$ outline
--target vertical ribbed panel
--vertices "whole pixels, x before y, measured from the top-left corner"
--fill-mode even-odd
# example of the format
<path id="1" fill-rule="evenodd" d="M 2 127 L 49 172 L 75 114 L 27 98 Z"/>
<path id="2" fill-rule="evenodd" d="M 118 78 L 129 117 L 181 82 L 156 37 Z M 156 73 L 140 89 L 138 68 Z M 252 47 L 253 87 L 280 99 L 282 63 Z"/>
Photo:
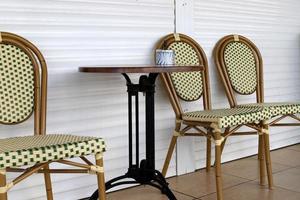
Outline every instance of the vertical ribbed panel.
<path id="1" fill-rule="evenodd" d="M 300 82 L 300 14 L 300 2 L 297 0 L 282 1 L 278 0 L 273 1 L 265 0 L 250 0 L 240 1 L 232 0 L 224 1 L 220 0 L 202 1 L 195 0 L 194 9 L 194 35 L 197 41 L 201 44 L 208 56 L 210 63 L 210 74 L 213 108 L 228 106 L 227 100 L 214 65 L 213 66 L 212 51 L 214 46 L 219 39 L 224 36 L 230 34 L 240 34 L 245 36 L 252 40 L 258 47 L 262 53 L 264 65 L 265 101 L 295 101 L 300 99 L 300 94 L 299 90 Z M 225 151 L 223 155 L 223 161 L 226 161 L 257 153 L 257 136 L 242 137 L 231 137 L 225 147 Z M 300 142 L 300 129 L 296 127 L 275 127 L 271 129 L 271 144 L 272 148 L 276 148 Z M 196 149 L 196 164 L 197 168 L 205 166 L 205 145 L 204 140 L 196 139 L 195 145 Z M 254 102 L 255 98 L 252 96 L 239 96 L 240 102 Z"/>
<path id="2" fill-rule="evenodd" d="M 107 143 L 107 152 L 105 158 L 106 180 L 122 174 L 126 171 L 128 166 L 127 133 L 127 99 L 125 81 L 121 74 L 86 74 L 78 72 L 78 66 L 101 64 L 145 64 L 153 62 L 153 52 L 155 44 L 159 38 L 174 30 L 174 14 L 173 1 L 164 0 L 31 0 L 12 0 L 8 1 L 0 1 L 0 31 L 13 32 L 30 40 L 41 50 L 45 57 L 48 65 L 49 73 L 47 129 L 47 133 L 67 133 L 79 135 L 91 135 L 103 137 Z M 161 169 L 174 123 L 173 114 L 166 95 L 162 91 L 162 87 L 158 84 L 156 112 L 157 110 L 156 136 L 157 168 Z M 96 176 L 86 175 L 53 175 L 53 185 L 56 199 L 78 199 L 90 195 L 96 188 Z M 36 175 L 17 186 L 9 192 L 9 198 L 14 200 L 45 199 L 45 194 L 42 175 Z M 16 136 L 27 134 L 32 134 L 31 122 L 11 127 L 0 126 L 1 137 Z M 144 136 L 144 102 L 142 94 L 140 97 L 141 103 L 141 157 L 145 154 Z M 175 175 L 175 161 L 171 163 L 170 175 Z M 137 75 L 133 75 L 133 79 L 137 82 Z"/>

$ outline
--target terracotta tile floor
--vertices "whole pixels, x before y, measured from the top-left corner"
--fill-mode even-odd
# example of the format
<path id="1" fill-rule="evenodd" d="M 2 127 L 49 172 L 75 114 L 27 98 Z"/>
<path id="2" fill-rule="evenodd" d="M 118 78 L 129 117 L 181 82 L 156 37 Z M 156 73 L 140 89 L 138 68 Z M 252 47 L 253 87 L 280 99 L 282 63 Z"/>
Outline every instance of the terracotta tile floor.
<path id="1" fill-rule="evenodd" d="M 269 190 L 266 186 L 260 186 L 258 183 L 258 163 L 255 156 L 227 163 L 222 165 L 223 171 L 224 192 L 225 200 L 300 200 L 300 144 L 273 151 L 272 154 L 273 173 L 275 186 L 273 190 Z M 178 200 L 212 200 L 216 199 L 214 173 L 212 168 L 212 171 L 208 173 L 204 170 L 200 170 L 186 175 L 170 178 L 169 177 L 168 181 Z M 168 199 L 157 190 L 151 187 L 140 186 L 108 194 L 108 200 L 166 200 Z"/>

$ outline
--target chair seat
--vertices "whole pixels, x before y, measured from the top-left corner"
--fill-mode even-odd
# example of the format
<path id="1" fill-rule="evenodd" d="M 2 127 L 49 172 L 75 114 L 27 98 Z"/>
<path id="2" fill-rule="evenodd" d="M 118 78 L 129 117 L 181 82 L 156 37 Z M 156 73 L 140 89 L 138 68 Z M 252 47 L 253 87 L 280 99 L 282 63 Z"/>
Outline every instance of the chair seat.
<path id="1" fill-rule="evenodd" d="M 276 116 L 281 115 L 295 114 L 300 113 L 300 102 L 275 102 L 271 103 L 260 103 L 242 104 L 237 107 L 250 107 L 255 108 L 259 107 L 264 108 L 271 111 L 272 113 L 272 117 Z"/>
<path id="2" fill-rule="evenodd" d="M 50 161 L 55 161 L 61 159 L 71 158 L 75 157 L 82 156 L 104 152 L 105 150 L 105 143 L 102 138 L 88 137 L 71 135 L 55 134 L 51 134 L 47 135 L 29 136 L 20 137 L 16 137 L 4 139 L 0 139 L 0 169 L 11 167 L 18 167 L 28 165 L 32 165 L 40 163 L 44 163 Z"/>
<path id="3" fill-rule="evenodd" d="M 266 120 L 270 118 L 271 117 L 270 113 L 267 109 L 263 109 L 259 106 L 255 107 L 243 107 L 235 108 L 221 109 L 207 110 L 201 111 L 187 112 L 183 114 L 183 120 L 186 121 L 205 122 L 209 122 L 216 123 L 217 124 L 219 128 L 224 128 L 244 124 L 257 122 L 262 120 Z"/>

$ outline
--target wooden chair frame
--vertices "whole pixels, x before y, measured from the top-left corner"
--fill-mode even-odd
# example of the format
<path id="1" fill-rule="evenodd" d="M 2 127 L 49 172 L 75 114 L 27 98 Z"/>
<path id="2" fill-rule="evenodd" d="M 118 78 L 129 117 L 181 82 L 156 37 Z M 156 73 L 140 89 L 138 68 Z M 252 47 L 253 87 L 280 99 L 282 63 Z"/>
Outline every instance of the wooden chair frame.
<path id="1" fill-rule="evenodd" d="M 224 59 L 224 51 L 226 46 L 230 43 L 235 41 L 237 42 L 241 42 L 250 48 L 255 58 L 256 69 L 257 75 L 257 85 L 255 93 L 256 95 L 256 103 L 264 103 L 264 90 L 263 67 L 263 62 L 261 54 L 259 50 L 254 43 L 247 38 L 243 36 L 239 35 L 227 35 L 219 40 L 214 49 L 213 56 L 214 54 L 214 59 L 217 69 L 220 78 L 222 82 L 225 89 L 226 95 L 231 108 L 235 107 L 239 105 L 236 98 L 235 92 L 239 94 L 239 93 L 235 91 L 231 83 Z M 286 114 L 288 115 L 277 116 L 265 123 L 264 127 L 275 126 L 300 126 L 300 118 L 293 114 Z M 264 142 L 262 137 L 259 137 L 259 141 L 258 154 L 259 159 L 264 159 L 263 150 L 263 145 L 260 145 Z M 277 123 L 279 122 L 288 117 L 289 117 L 297 121 L 299 123 Z M 261 165 L 261 174 L 264 174 L 264 169 Z M 261 182 L 263 185 L 264 180 L 262 177 Z M 264 141 L 269 144 L 269 138 L 268 141 Z"/>
<path id="2" fill-rule="evenodd" d="M 172 83 L 170 75 L 167 73 L 162 73 L 161 76 L 173 109 L 175 113 L 176 118 L 175 133 L 172 138 L 162 172 L 164 176 L 166 175 L 168 168 L 175 146 L 178 137 L 183 134 L 186 136 L 205 136 L 210 137 L 202 131 L 198 130 L 194 133 L 188 133 L 186 132 L 192 128 L 188 126 L 179 134 L 182 124 L 182 117 L 183 111 L 180 104 L 179 99 L 175 90 Z M 203 106 L 205 110 L 211 109 L 210 90 L 208 82 L 209 72 L 207 70 L 202 71 L 203 86 Z M 207 69 L 207 60 L 204 52 L 202 48 L 191 38 L 183 34 L 178 34 L 177 38 L 179 37 L 181 41 L 185 42 L 193 47 L 199 51 L 197 53 L 199 58 L 203 58 L 202 63 L 205 69 Z M 165 37 L 157 44 L 156 49 L 164 49 L 168 47 L 171 43 L 175 41 L 175 38 L 173 34 L 170 34 Z M 208 171 L 211 166 L 211 142 L 210 138 L 207 138 L 207 152 L 206 167 Z"/>
<path id="3" fill-rule="evenodd" d="M 8 168 L 0 170 L 0 200 L 7 200 L 7 193 L 9 189 L 34 173 L 43 173 L 44 175 L 47 196 L 47 200 L 53 200 L 52 187 L 50 173 L 88 173 L 97 175 L 98 182 L 99 196 L 101 200 L 106 199 L 105 188 L 105 183 L 103 163 L 103 155 L 100 153 L 95 155 L 96 164 L 94 164 L 84 157 L 80 157 L 83 163 L 79 163 L 67 160 L 60 160 L 37 164 L 31 167 L 25 169 L 23 168 Z M 34 91 L 35 95 L 34 98 L 34 135 L 46 135 L 46 117 L 47 95 L 47 66 L 43 56 L 36 46 L 27 40 L 17 35 L 6 32 L 0 32 L 0 44 L 10 44 L 18 47 L 25 52 L 33 63 L 34 71 Z M 81 168 L 79 169 L 50 169 L 48 164 L 55 162 L 74 167 Z M 8 184 L 6 181 L 6 172 L 12 172 L 23 173 Z M 21 123 L 27 120 L 29 117 L 17 123 Z"/>
<path id="4" fill-rule="evenodd" d="M 182 120 L 183 111 L 181 107 L 179 98 L 174 88 L 174 86 L 169 73 L 162 73 L 161 77 L 163 84 L 166 89 L 169 98 L 176 117 L 175 128 L 165 161 L 162 173 L 165 177 L 178 137 L 183 136 L 204 136 L 207 138 L 206 165 L 206 170 L 209 171 L 211 167 L 211 141 L 215 142 L 215 170 L 217 193 L 217 200 L 223 200 L 221 166 L 221 156 L 224 145 L 227 138 L 232 135 L 251 135 L 259 133 L 259 136 L 266 139 L 266 143 L 262 143 L 259 145 L 268 145 L 268 131 L 264 121 L 257 124 L 253 124 L 239 125 L 231 128 L 227 128 L 223 131 L 217 127 L 215 123 L 188 121 Z M 170 44 L 177 41 L 185 42 L 193 47 L 197 50 L 198 57 L 203 60 L 199 60 L 200 64 L 202 64 L 205 69 L 200 72 L 202 73 L 203 89 L 203 104 L 204 110 L 211 110 L 211 103 L 209 81 L 208 63 L 203 49 L 191 38 L 182 34 L 169 34 L 160 40 L 155 49 L 167 49 Z M 268 171 L 270 188 L 272 186 L 273 182 L 271 174 L 271 168 L 269 148 L 264 148 L 267 156 L 266 163 Z M 255 131 L 243 132 L 237 132 L 243 125 L 252 129 Z M 261 166 L 265 163 L 261 159 Z M 262 173 L 261 178 L 265 175 Z"/>

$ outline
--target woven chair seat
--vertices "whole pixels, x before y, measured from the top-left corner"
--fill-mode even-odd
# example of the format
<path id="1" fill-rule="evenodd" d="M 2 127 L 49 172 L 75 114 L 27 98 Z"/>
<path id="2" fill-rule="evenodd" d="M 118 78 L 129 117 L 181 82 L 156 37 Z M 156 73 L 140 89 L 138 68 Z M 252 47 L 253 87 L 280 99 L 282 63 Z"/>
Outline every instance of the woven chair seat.
<path id="1" fill-rule="evenodd" d="M 26 165 L 32 165 L 40 163 L 45 163 L 49 161 L 53 161 L 87 155 L 93 154 L 100 153 L 105 151 L 105 143 L 102 138 L 86 137 L 81 136 L 69 135 L 52 134 L 50 135 L 26 136 L 22 137 L 16 137 L 4 139 L 0 139 L 0 169 L 8 167 L 20 167 Z"/>
<path id="2" fill-rule="evenodd" d="M 270 118 L 271 116 L 271 112 L 267 109 L 263 109 L 262 107 L 258 106 L 256 107 L 241 107 L 237 108 L 219 109 L 199 111 L 187 112 L 183 114 L 183 119 L 184 121 L 207 122 L 215 123 L 217 124 L 219 128 L 223 128 L 240 125 L 243 124 L 254 123 L 262 120 L 266 120 Z"/>
<path id="3" fill-rule="evenodd" d="M 295 114 L 300 113 L 300 102 L 275 102 L 271 103 L 260 103 L 242 104 L 237 107 L 249 107 L 256 108 L 258 107 L 263 108 L 270 111 L 271 112 L 273 117 L 275 116 L 282 115 Z"/>

